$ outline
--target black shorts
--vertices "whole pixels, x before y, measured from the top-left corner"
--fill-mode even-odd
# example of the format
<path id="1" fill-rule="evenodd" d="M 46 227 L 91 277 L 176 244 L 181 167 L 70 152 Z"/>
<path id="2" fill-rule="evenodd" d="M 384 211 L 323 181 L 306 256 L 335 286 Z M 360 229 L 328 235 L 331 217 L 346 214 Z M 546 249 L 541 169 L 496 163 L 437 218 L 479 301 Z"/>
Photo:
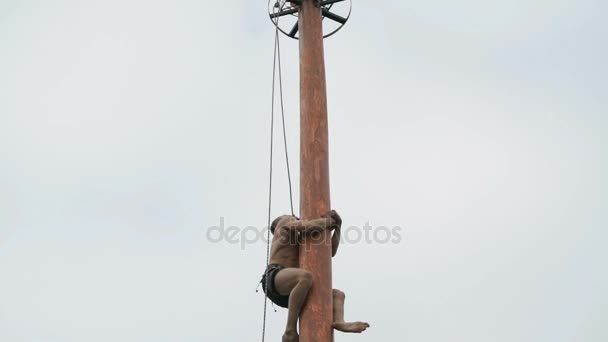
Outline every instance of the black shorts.
<path id="1" fill-rule="evenodd" d="M 275 288 L 275 281 L 276 275 L 282 270 L 286 268 L 282 266 L 274 264 L 269 264 L 263 276 L 261 281 L 263 290 L 268 298 L 275 304 L 279 306 L 284 308 L 288 308 L 289 296 L 285 296 L 278 293 Z"/>

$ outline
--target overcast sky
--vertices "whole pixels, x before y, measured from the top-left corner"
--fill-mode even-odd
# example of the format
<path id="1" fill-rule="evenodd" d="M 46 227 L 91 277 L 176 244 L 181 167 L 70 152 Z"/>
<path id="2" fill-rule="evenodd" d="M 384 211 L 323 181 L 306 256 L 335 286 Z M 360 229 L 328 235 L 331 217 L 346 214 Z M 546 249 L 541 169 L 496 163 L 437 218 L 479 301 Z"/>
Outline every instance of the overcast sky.
<path id="1" fill-rule="evenodd" d="M 363 242 L 344 245 L 334 262 L 334 285 L 347 293 L 347 319 L 368 320 L 373 327 L 362 336 L 336 335 L 336 341 L 599 342 L 608 341 L 608 274 L 606 241 L 608 237 L 608 85 L 608 2 L 600 0 L 422 1 L 355 1 L 352 19 L 340 33 L 326 41 L 330 128 L 332 202 L 348 226 L 402 227 L 400 243 Z M 274 30 L 267 16 L 267 1 L 0 0 L 0 342 L 129 342 L 260 341 L 264 296 L 254 291 L 265 266 L 265 241 L 245 245 L 208 241 L 208 229 L 223 220 L 226 226 L 263 228 L 266 222 L 270 94 Z M 295 179 L 298 175 L 298 47 L 296 41 L 282 40 L 289 150 Z M 281 149 L 277 149 L 273 216 L 288 212 L 288 196 Z M 280 341 L 286 311 L 269 309 L 267 341 Z"/>

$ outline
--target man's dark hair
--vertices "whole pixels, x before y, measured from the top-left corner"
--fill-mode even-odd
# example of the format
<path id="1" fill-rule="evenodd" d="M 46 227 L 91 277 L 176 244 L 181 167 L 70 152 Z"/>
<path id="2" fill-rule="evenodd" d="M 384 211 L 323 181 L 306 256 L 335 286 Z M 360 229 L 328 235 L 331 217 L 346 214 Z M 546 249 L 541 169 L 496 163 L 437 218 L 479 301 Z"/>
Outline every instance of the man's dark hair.
<path id="1" fill-rule="evenodd" d="M 272 223 L 270 229 L 272 234 L 276 233 L 275 232 L 276 227 L 283 217 L 284 216 L 279 216 L 281 217 L 277 217 Z"/>

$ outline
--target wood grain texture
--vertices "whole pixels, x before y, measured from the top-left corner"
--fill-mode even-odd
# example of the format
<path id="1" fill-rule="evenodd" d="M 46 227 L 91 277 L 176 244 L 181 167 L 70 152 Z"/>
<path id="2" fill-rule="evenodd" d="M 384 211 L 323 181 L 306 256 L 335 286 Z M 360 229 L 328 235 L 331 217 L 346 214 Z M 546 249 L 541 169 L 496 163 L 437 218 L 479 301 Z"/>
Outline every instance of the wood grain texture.
<path id="1" fill-rule="evenodd" d="M 301 113 L 301 152 L 300 207 L 302 219 L 316 219 L 331 209 L 329 179 L 328 132 L 327 101 L 321 9 L 312 0 L 303 0 L 299 16 L 300 24 L 300 79 Z M 312 272 L 313 276 L 313 285 L 302 313 L 300 323 L 300 342 L 333 342 L 332 281 L 331 233 L 328 231 L 316 236 L 306 238 L 300 248 L 300 266 Z"/>

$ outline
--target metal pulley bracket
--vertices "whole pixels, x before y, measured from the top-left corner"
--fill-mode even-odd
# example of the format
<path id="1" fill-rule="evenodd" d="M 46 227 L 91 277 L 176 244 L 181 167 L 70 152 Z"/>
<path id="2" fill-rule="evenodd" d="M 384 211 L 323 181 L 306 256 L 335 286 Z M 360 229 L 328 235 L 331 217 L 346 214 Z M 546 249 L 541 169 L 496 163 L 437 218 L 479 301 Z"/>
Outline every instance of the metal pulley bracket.
<path id="1" fill-rule="evenodd" d="M 269 0 L 269 7 L 268 9 L 270 18 L 274 25 L 284 34 L 294 39 L 299 39 L 299 7 L 303 0 Z M 324 21 L 324 38 L 329 37 L 338 32 L 346 23 L 350 17 L 352 10 L 352 0 L 315 0 L 321 9 L 321 13 Z"/>

